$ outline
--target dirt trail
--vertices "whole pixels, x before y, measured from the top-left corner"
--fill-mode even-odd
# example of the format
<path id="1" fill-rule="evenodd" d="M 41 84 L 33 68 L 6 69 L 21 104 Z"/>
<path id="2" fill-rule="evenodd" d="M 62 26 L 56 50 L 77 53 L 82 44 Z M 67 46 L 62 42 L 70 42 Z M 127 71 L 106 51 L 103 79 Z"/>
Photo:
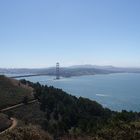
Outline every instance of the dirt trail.
<path id="1" fill-rule="evenodd" d="M 3 112 L 14 109 L 25 105 L 24 103 L 19 103 L 21 104 L 14 105 L 0 110 L 0 112 Z M 28 104 L 31 104 L 38 101 L 39 100 L 34 99 L 36 100 L 29 101 Z"/>
<path id="2" fill-rule="evenodd" d="M 8 128 L 5 130 L 1 132 L 0 131 L 0 135 L 12 130 L 13 129 L 17 126 L 18 122 L 16 118 L 10 118 L 11 122 L 12 120 L 12 125 Z"/>
<path id="3" fill-rule="evenodd" d="M 10 118 L 11 122 L 12 120 L 12 125 L 8 128 L 5 130 L 1 132 L 0 131 L 0 135 L 8 131 L 10 131 L 16 127 L 18 123 L 18 120 L 15 118 Z M 14 105 L 0 110 L 0 112 L 3 112 L 11 110 L 25 105 L 24 103 L 19 103 L 21 104 Z M 29 101 L 28 104 L 31 104 L 36 102 L 39 100 L 34 99 L 36 100 Z"/>

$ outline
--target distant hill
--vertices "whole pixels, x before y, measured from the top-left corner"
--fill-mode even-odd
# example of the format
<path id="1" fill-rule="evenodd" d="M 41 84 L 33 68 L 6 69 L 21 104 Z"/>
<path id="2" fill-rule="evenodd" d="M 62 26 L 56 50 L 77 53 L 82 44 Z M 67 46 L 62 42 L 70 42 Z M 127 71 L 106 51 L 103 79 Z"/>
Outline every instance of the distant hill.
<path id="1" fill-rule="evenodd" d="M 138 68 L 132 67 L 117 67 L 110 65 L 103 66 L 93 65 L 88 64 L 86 65 L 76 65 L 68 67 L 70 68 L 91 68 L 95 69 L 106 70 L 114 72 L 129 72 L 136 73 L 140 73 L 140 68 L 136 67 Z"/>
<path id="2" fill-rule="evenodd" d="M 32 88 L 29 87 L 20 83 L 19 81 L 8 78 L 4 76 L 0 75 L 0 109 L 8 106 L 16 104 L 21 102 L 25 96 L 28 96 L 30 98 L 32 98 L 31 92 L 32 94 Z"/>
<path id="3" fill-rule="evenodd" d="M 109 65 L 111 66 L 105 66 L 89 65 L 74 65 L 76 66 L 64 67 L 60 67 L 60 76 L 65 77 L 77 76 L 86 75 L 104 74 L 115 73 L 140 73 L 140 68 L 128 68 L 116 67 Z M 51 67 L 49 68 L 42 68 L 26 69 L 0 69 L 0 74 L 4 74 L 9 76 L 10 75 L 22 75 L 39 74 L 44 74 L 53 76 L 56 75 L 56 71 L 55 67 Z"/>

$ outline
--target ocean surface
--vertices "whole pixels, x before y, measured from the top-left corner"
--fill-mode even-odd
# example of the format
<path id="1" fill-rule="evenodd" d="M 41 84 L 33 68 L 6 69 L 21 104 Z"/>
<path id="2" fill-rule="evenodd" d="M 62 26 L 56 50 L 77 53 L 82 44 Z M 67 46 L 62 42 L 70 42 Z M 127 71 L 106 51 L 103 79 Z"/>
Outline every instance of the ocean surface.
<path id="1" fill-rule="evenodd" d="M 34 82 L 39 82 L 44 85 L 47 84 L 47 85 L 52 86 L 63 89 L 63 90 L 72 95 L 74 95 L 78 97 L 82 96 L 96 101 L 100 103 L 105 107 L 107 107 L 113 110 L 121 111 L 122 110 L 126 110 L 131 111 L 129 110 L 135 111 L 139 111 L 140 113 L 140 74 L 130 74 L 124 73 L 122 74 L 111 74 L 101 75 L 83 76 L 67 78 L 62 78 L 59 80 L 55 80 L 55 77 L 49 76 L 25 77 L 24 79 Z"/>

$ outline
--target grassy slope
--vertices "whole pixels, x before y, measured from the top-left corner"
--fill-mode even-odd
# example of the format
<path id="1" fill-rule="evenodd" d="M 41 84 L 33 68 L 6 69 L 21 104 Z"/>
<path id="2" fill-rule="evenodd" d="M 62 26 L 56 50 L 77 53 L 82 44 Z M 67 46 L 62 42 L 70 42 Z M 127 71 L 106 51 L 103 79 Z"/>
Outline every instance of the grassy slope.
<path id="1" fill-rule="evenodd" d="M 74 131 L 70 133 L 71 138 L 70 139 L 67 135 L 61 138 L 63 139 L 60 140 L 140 140 L 140 123 L 139 119 L 137 119 L 133 121 L 133 118 L 130 122 L 124 121 L 122 121 L 121 119 L 113 122 L 113 120 L 109 121 L 108 124 L 104 125 L 101 129 L 94 134 L 94 132 L 88 136 L 88 133 L 87 136 L 83 134 L 83 135 L 77 131 Z M 28 125 L 30 123 L 34 125 L 38 125 L 43 127 L 43 125 L 47 125 L 45 123 L 47 119 L 46 118 L 46 112 L 42 112 L 40 109 L 40 104 L 38 103 L 34 103 L 36 104 L 29 104 L 15 109 L 5 113 L 9 114 L 13 114 L 13 117 L 15 117 L 19 120 L 21 120 L 21 126 Z M 27 94 L 25 91 L 28 91 L 29 96 L 30 94 L 31 89 L 29 89 L 26 87 L 22 85 L 19 88 L 18 84 L 18 81 L 13 80 L 0 76 L 0 87 L 4 87 L 2 88 L 0 88 L 0 90 L 2 90 L 8 93 L 8 92 L 11 92 L 11 88 L 15 90 L 16 90 L 16 97 L 17 95 L 20 96 L 16 99 L 22 99 L 22 97 L 20 93 L 18 90 L 24 90 L 23 96 L 25 92 Z M 56 101 L 56 99 L 57 97 L 59 102 L 62 99 L 58 98 L 59 96 L 59 92 L 61 93 L 60 95 L 64 97 L 66 102 L 69 104 L 66 99 L 73 99 L 73 97 L 69 96 L 64 93 L 60 92 L 60 90 L 56 89 L 54 89 L 50 87 L 49 90 L 54 91 L 49 94 L 47 92 L 47 95 L 54 95 L 55 98 L 50 98 Z M 86 108 L 87 104 L 87 99 L 82 102 L 81 105 L 85 105 Z M 13 140 L 13 138 L 7 139 L 2 138 L 4 139 L 1 140 Z M 17 128 L 17 129 L 14 135 L 17 134 L 17 130 L 20 128 Z M 129 118 L 129 116 L 124 116 L 123 114 L 123 118 L 125 117 Z M 68 110 L 70 106 L 66 106 Z M 4 136 L 6 137 L 9 135 L 7 134 Z M 44 140 L 42 137 L 40 140 Z M 92 106 L 95 107 L 94 103 Z M 13 136 L 13 134 L 9 134 L 12 136 Z M 1 101 L 1 96 L 0 95 L 0 99 Z M 89 109 L 89 113 L 90 115 L 90 111 Z M 33 140 L 35 140 L 34 138 L 33 136 Z M 23 140 L 25 139 L 21 139 L 19 140 Z M 3 85 L 3 86 L 1 85 L 2 83 Z M 9 95 L 11 93 L 7 94 Z M 19 101 L 17 100 L 16 100 L 17 102 Z M 86 110 L 88 110 L 87 107 Z M 43 134 L 42 134 L 43 136 L 45 135 Z M 5 88 L 6 90 L 3 89 Z M 17 90 L 18 87 L 19 89 Z M 63 101 L 64 103 L 64 100 L 62 100 Z M 21 128 L 22 129 L 25 127 Z M 2 80 L 3 78 L 3 82 Z"/>
<path id="2" fill-rule="evenodd" d="M 11 120 L 9 120 L 8 116 L 4 114 L 0 113 L 0 132 L 8 128 L 8 126 L 9 128 L 12 123 Z"/>
<path id="3" fill-rule="evenodd" d="M 1 135 L 0 140 L 53 140 L 50 135 L 46 132 L 45 132 L 38 127 L 36 126 L 28 125 L 30 126 L 21 127 L 17 128 L 12 131 L 8 132 L 5 134 Z"/>
<path id="4" fill-rule="evenodd" d="M 4 76 L 1 76 L 0 74 L 0 109 L 3 108 L 8 107 L 8 106 L 16 104 L 21 102 L 25 96 L 29 96 L 27 97 L 32 98 L 32 88 L 28 88 L 30 87 L 24 85 L 20 83 L 19 82 L 19 81 L 8 78 Z"/>
<path id="5" fill-rule="evenodd" d="M 46 121 L 45 114 L 45 113 L 40 110 L 40 106 L 39 103 L 35 102 L 37 103 L 31 104 L 30 104 L 14 109 L 10 111 L 5 112 L 5 113 L 10 114 L 12 114 L 12 117 L 16 118 L 21 121 L 21 126 L 23 126 L 25 124 L 30 124 L 30 123 L 34 125 L 38 125 L 42 126 L 44 122 L 45 119 Z"/>

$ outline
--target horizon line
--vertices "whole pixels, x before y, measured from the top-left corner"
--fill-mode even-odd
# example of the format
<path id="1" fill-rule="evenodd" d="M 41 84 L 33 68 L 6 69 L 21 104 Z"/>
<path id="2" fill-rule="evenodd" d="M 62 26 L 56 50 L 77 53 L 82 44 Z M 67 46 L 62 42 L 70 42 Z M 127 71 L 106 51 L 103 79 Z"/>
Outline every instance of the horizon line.
<path id="1" fill-rule="evenodd" d="M 78 64 L 65 66 L 61 66 L 61 62 L 60 65 L 60 67 L 63 68 L 68 68 L 77 66 L 81 67 L 79 66 L 83 67 L 81 66 L 91 66 L 95 67 L 93 66 L 98 67 L 108 67 L 121 68 L 140 68 L 140 66 L 122 66 L 108 65 L 98 65 L 94 64 L 96 65 L 92 64 Z M 0 67 L 0 69 L 42 69 L 53 68 L 57 66 L 55 64 L 54 66 L 50 66 L 46 67 L 48 66 L 44 67 Z"/>

